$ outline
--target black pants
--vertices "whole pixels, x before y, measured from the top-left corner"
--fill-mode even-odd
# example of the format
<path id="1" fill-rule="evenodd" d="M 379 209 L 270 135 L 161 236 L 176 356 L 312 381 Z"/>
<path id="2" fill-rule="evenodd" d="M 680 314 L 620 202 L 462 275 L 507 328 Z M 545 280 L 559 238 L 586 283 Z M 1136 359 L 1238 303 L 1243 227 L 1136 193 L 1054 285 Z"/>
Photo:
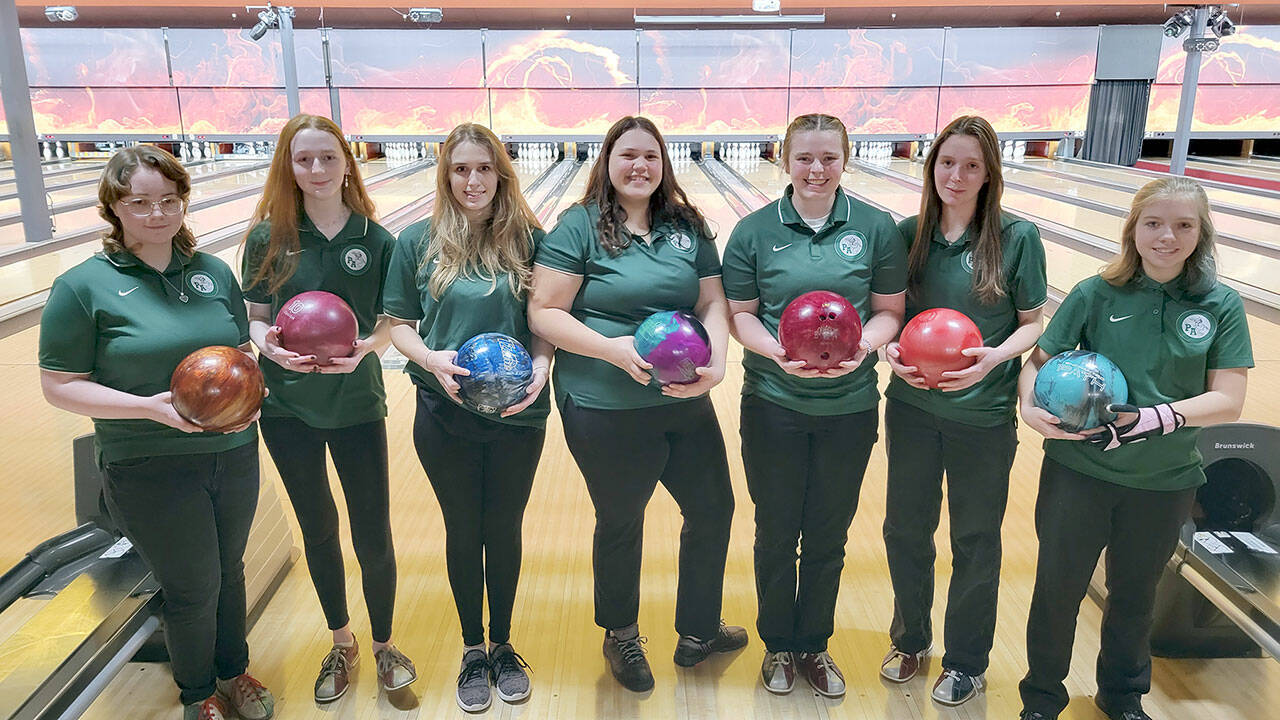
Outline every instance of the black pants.
<path id="1" fill-rule="evenodd" d="M 577 407 L 570 398 L 561 410 L 566 442 L 585 479 L 596 513 L 593 547 L 595 622 L 604 629 L 619 629 L 638 622 L 644 511 L 658 482 L 662 483 L 677 503 L 684 521 L 681 533 L 675 626 L 678 633 L 708 640 L 718 632 L 726 557 L 734 502 L 723 439 L 710 399 L 704 397 L 675 404 L 628 410 L 602 410 Z"/>
<path id="2" fill-rule="evenodd" d="M 1045 457 L 1042 468 L 1035 517 L 1039 546 L 1036 578 L 1027 627 L 1028 673 L 1018 686 L 1025 709 L 1056 717 L 1069 701 L 1063 680 L 1068 674 L 1078 612 L 1101 551 L 1106 546 L 1106 579 L 1108 596 L 1103 613 L 1100 650 L 1096 670 L 1098 693 L 1119 709 L 1135 709 L 1150 688 L 1150 631 L 1156 584 L 1176 545 L 1180 527 L 1190 514 L 1196 490 L 1152 491 L 1129 488 L 1083 475 Z"/>
<path id="3" fill-rule="evenodd" d="M 953 560 L 945 614 L 943 667 L 974 675 L 986 672 L 995 629 L 1001 561 L 1001 526 L 1007 504 L 1009 477 L 1017 446 L 1016 423 L 1012 420 L 994 427 L 979 427 L 943 419 L 911 405 L 890 399 L 885 407 L 888 460 L 887 502 L 883 532 L 895 600 L 890 633 L 894 646 L 907 653 L 921 652 L 932 643 L 931 610 L 934 593 L 935 532 L 939 523 L 945 471 Z"/>
<path id="4" fill-rule="evenodd" d="M 856 511 L 865 469 L 877 438 L 878 414 L 876 410 L 833 416 L 817 416 L 796 412 L 750 394 L 741 400 L 741 442 L 748 487 L 755 506 L 754 558 L 758 607 L 757 629 L 769 652 L 824 652 L 834 629 L 834 613 L 843 566 L 848 529 Z"/>
<path id="5" fill-rule="evenodd" d="M 325 464 L 326 445 L 332 458 L 347 505 L 353 547 L 361 569 L 362 584 L 374 641 L 387 642 L 391 636 L 396 583 L 396 565 L 389 518 L 388 452 L 384 420 L 336 429 L 316 429 L 295 418 L 263 417 L 260 422 L 263 439 L 285 485 L 302 532 L 308 567 L 330 630 L 341 628 L 349 623 L 345 586 L 346 579 L 339 536 L 339 520 Z"/>
<path id="6" fill-rule="evenodd" d="M 259 474 L 257 442 L 217 453 L 136 458 L 106 465 L 105 498 L 110 511 L 162 587 L 165 634 L 173 676 L 185 705 L 200 701 L 215 693 L 215 678 L 229 679 L 245 672 L 250 657 L 246 637 L 246 595 L 243 558 L 258 500 Z"/>
<path id="7" fill-rule="evenodd" d="M 489 639 L 496 644 L 509 642 L 511 619 L 520 572 L 522 548 L 522 523 L 545 438 L 545 429 L 510 425 L 481 418 L 434 391 L 418 388 L 414 436 L 416 452 L 440 503 L 446 530 L 446 556 L 449 579 L 462 628 L 464 645 L 477 645 L 484 642 L 483 604 L 487 586 L 490 612 Z"/>

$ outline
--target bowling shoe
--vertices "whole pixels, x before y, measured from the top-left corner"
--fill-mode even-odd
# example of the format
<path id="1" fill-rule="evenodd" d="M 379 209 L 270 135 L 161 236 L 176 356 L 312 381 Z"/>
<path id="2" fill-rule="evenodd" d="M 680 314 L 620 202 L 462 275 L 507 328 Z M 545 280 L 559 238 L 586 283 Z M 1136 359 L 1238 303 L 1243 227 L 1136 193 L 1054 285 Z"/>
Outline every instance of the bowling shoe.
<path id="1" fill-rule="evenodd" d="M 954 669 L 944 669 L 935 684 L 931 693 L 934 700 L 948 706 L 954 706 L 962 704 L 975 696 L 985 687 L 984 675 L 971 676 Z"/>
<path id="2" fill-rule="evenodd" d="M 481 712 L 491 705 L 491 695 L 489 683 L 490 671 L 488 656 L 483 649 L 470 649 L 464 653 L 459 674 L 457 679 L 456 700 L 459 707 L 466 712 Z"/>
<path id="3" fill-rule="evenodd" d="M 349 686 L 351 672 L 359 662 L 359 647 L 353 642 L 349 645 L 335 644 L 322 662 L 322 666 L 314 686 L 314 698 L 316 702 L 323 703 L 337 700 L 346 692 Z"/>
<path id="4" fill-rule="evenodd" d="M 203 701 L 190 704 L 184 706 L 184 720 L 224 720 L 229 716 L 229 711 L 224 702 L 218 695 L 214 694 Z"/>
<path id="5" fill-rule="evenodd" d="M 761 668 L 762 685 L 770 692 L 776 694 L 786 694 L 791 692 L 794 686 L 796 666 L 792 653 L 784 652 L 766 653 Z"/>
<path id="6" fill-rule="evenodd" d="M 494 648 L 490 655 L 490 673 L 498 695 L 502 700 L 509 703 L 522 701 L 530 695 L 530 681 L 526 671 L 529 666 L 510 644 L 505 643 Z"/>
<path id="7" fill-rule="evenodd" d="M 638 635 L 638 631 L 634 625 L 621 631 L 625 637 L 619 637 L 612 631 L 606 631 L 603 647 L 604 656 L 608 660 L 611 672 L 616 680 L 627 689 L 636 692 L 645 692 L 654 688 L 654 680 L 643 647 L 647 639 Z"/>
<path id="8" fill-rule="evenodd" d="M 1097 694 L 1094 700 L 1096 706 L 1111 720 L 1153 720 L 1141 707 L 1140 701 L 1136 697 L 1123 709 L 1116 707 L 1116 701 L 1108 700 L 1108 696 Z"/>
<path id="9" fill-rule="evenodd" d="M 800 672 L 815 691 L 826 697 L 840 697 L 844 695 L 846 687 L 842 673 L 828 653 L 824 651 L 820 653 L 799 653 L 797 660 L 797 665 Z"/>
<path id="10" fill-rule="evenodd" d="M 1056 716 L 1050 716 L 1040 712 L 1036 711 L 1023 710 L 1019 716 L 1019 720 L 1056 720 Z"/>
<path id="11" fill-rule="evenodd" d="M 375 651 L 375 658 L 379 680 L 384 690 L 389 692 L 401 689 L 412 683 L 417 679 L 415 665 L 393 645 L 388 645 Z"/>
<path id="12" fill-rule="evenodd" d="M 748 639 L 746 630 L 740 626 L 727 626 L 722 619 L 715 636 L 706 642 L 685 634 L 678 639 L 674 654 L 673 662 L 683 667 L 691 667 L 705 659 L 711 654 L 731 652 L 746 647 Z"/>
<path id="13" fill-rule="evenodd" d="M 226 680 L 218 679 L 216 683 L 217 693 L 227 700 L 242 720 L 268 720 L 274 716 L 274 697 L 261 683 L 247 673 Z"/>
<path id="14" fill-rule="evenodd" d="M 880 670 L 880 675 L 887 680 L 897 683 L 904 683 L 912 679 L 917 673 L 930 649 L 926 649 L 916 653 L 905 653 L 892 644 L 882 663 Z"/>

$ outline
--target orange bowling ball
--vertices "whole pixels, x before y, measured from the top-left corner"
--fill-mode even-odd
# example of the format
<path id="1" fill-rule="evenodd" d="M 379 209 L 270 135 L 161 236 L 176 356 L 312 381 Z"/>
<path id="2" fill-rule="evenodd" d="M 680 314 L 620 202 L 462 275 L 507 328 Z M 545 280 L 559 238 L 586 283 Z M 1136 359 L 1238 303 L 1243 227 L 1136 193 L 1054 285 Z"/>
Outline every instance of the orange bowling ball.
<path id="1" fill-rule="evenodd" d="M 223 432 L 247 424 L 259 410 L 265 394 L 265 383 L 259 366 L 249 354 L 228 346 L 209 346 L 193 352 L 181 361 L 171 376 L 172 405 L 183 418 L 209 432 Z"/>

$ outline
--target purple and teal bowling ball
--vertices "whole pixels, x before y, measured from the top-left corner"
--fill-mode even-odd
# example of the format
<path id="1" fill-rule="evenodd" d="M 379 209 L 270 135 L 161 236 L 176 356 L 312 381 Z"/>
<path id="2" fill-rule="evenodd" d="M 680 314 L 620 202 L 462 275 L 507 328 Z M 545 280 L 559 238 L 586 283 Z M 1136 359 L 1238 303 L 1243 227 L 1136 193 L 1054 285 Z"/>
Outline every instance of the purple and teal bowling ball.
<path id="1" fill-rule="evenodd" d="M 1113 362 L 1099 353 L 1081 350 L 1071 350 L 1056 355 L 1046 362 L 1037 373 L 1034 388 L 1034 401 L 1036 406 L 1044 409 L 1061 420 L 1059 427 L 1065 431 L 1074 433 L 1086 429 L 1097 427 L 1114 420 L 1117 416 L 1106 407 L 1111 404 L 1122 404 L 1128 401 L 1127 382 L 1120 370 Z"/>
<path id="2" fill-rule="evenodd" d="M 524 399 L 532 377 L 532 359 L 525 349 L 515 338 L 499 333 L 485 333 L 470 338 L 458 349 L 454 364 L 470 371 L 468 376 L 455 375 L 454 380 L 461 386 L 458 395 L 468 407 L 485 414 L 499 413 Z"/>
<path id="3" fill-rule="evenodd" d="M 641 323 L 634 334 L 634 346 L 638 354 L 653 367 L 649 373 L 660 385 L 692 383 L 700 379 L 695 368 L 708 366 L 711 358 L 711 348 L 708 333 L 696 317 L 688 313 L 677 311 L 666 311 L 652 314 Z"/>

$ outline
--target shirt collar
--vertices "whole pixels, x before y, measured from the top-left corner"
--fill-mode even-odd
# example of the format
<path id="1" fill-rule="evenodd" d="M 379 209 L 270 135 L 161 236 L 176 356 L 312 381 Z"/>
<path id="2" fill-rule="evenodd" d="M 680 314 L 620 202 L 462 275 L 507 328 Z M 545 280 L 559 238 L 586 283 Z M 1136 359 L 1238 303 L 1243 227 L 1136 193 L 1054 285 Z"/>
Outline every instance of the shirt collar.
<path id="1" fill-rule="evenodd" d="M 1135 277 L 1134 281 L 1140 288 L 1153 291 L 1162 291 L 1173 299 L 1180 300 L 1185 296 L 1186 292 L 1182 285 L 1182 275 L 1166 283 L 1161 283 L 1151 278 L 1140 270 Z"/>
<path id="2" fill-rule="evenodd" d="M 789 184 L 784 188 L 783 195 L 778 204 L 779 220 L 785 225 L 808 229 L 810 229 L 796 209 L 793 203 L 794 186 Z M 832 210 L 826 224 L 814 234 L 819 234 L 835 224 L 842 224 L 848 222 L 851 211 L 851 204 L 848 197 L 842 187 L 838 186 Z"/>
<path id="3" fill-rule="evenodd" d="M 367 236 L 370 219 L 353 210 L 343 228 L 331 239 L 325 237 L 318 229 L 306 213 L 299 207 L 299 231 L 309 233 L 317 239 L 325 242 L 334 243 L 345 240 Z"/>
<path id="4" fill-rule="evenodd" d="M 134 254 L 126 250 L 121 252 L 114 252 L 100 251 L 100 255 L 116 268 L 140 268 L 151 269 Z M 194 254 L 187 255 L 175 250 L 171 254 L 170 261 L 164 272 L 166 274 L 185 267 L 191 263 Z"/>

